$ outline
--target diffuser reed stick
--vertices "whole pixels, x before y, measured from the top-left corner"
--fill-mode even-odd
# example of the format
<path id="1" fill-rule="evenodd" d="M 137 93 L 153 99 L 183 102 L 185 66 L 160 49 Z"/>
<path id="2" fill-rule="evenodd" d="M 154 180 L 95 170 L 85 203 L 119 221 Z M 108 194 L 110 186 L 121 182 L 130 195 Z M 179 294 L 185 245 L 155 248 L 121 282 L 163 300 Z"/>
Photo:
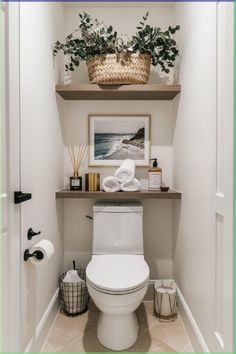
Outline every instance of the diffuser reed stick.
<path id="1" fill-rule="evenodd" d="M 78 178 L 79 176 L 80 169 L 85 159 L 87 151 L 87 146 L 85 145 L 77 145 L 75 146 L 67 146 L 72 166 L 73 172 L 73 176 L 74 178 Z"/>

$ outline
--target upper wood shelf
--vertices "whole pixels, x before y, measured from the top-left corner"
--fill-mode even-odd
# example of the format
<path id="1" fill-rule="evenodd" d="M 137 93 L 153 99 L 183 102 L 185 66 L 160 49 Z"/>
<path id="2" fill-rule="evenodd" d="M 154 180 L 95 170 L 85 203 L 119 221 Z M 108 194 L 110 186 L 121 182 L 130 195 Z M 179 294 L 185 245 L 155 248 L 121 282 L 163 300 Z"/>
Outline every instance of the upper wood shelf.
<path id="1" fill-rule="evenodd" d="M 81 84 L 79 85 L 56 85 L 56 91 L 63 99 L 68 100 L 172 100 L 181 90 L 181 85 L 116 85 L 107 85 L 85 84 Z"/>
<path id="2" fill-rule="evenodd" d="M 156 191 L 143 190 L 136 192 L 118 192 L 90 191 L 92 192 L 86 191 L 74 191 L 68 190 L 64 189 L 66 190 L 61 190 L 56 192 L 56 198 L 88 198 L 111 199 L 129 199 L 127 198 L 134 199 L 140 198 L 161 199 L 181 199 L 181 193 L 177 191 L 173 190 L 169 190 L 168 192 Z"/>

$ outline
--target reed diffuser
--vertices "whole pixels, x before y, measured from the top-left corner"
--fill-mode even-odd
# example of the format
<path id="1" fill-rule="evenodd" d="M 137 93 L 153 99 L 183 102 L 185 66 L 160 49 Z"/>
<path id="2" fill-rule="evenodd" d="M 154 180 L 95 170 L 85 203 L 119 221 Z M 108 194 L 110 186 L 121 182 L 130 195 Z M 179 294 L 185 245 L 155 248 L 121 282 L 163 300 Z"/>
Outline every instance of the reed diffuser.
<path id="1" fill-rule="evenodd" d="M 67 146 L 72 166 L 73 171 L 73 175 L 70 179 L 70 189 L 73 190 L 82 190 L 82 178 L 80 175 L 80 169 L 85 159 L 87 151 L 87 146 L 81 145 L 82 146 L 79 145 L 75 146 Z"/>

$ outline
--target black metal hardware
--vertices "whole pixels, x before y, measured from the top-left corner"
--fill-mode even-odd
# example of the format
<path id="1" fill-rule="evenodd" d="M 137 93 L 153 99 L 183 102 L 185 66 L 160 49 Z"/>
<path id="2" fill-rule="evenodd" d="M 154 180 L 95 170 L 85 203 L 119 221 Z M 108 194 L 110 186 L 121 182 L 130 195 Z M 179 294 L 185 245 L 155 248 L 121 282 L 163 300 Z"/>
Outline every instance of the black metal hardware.
<path id="1" fill-rule="evenodd" d="M 41 231 L 37 232 L 34 232 L 32 228 L 30 228 L 27 233 L 27 236 L 28 240 L 31 240 L 33 237 L 38 235 L 41 234 Z"/>
<path id="2" fill-rule="evenodd" d="M 27 261 L 30 257 L 34 257 L 39 260 L 42 260 L 44 258 L 44 254 L 40 251 L 36 251 L 31 254 L 27 248 L 24 253 L 24 261 Z"/>
<path id="3" fill-rule="evenodd" d="M 14 194 L 14 202 L 15 204 L 19 204 L 25 201 L 30 200 L 32 196 L 31 193 L 23 193 L 20 191 L 15 191 Z"/>
<path id="4" fill-rule="evenodd" d="M 86 218 L 90 220 L 91 221 L 93 221 L 93 217 L 92 217 L 88 215 L 86 215 Z"/>

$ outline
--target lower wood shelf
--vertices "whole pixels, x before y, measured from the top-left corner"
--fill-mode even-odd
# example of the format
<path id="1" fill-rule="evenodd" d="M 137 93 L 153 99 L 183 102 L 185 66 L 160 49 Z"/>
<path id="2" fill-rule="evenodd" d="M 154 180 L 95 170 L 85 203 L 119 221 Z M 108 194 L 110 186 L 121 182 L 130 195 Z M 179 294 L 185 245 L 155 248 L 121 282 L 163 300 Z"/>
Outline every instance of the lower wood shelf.
<path id="1" fill-rule="evenodd" d="M 181 90 L 181 85 L 158 85 L 154 84 L 134 85 L 107 85 L 85 84 L 81 84 L 77 85 L 56 85 L 56 92 L 65 100 L 172 100 Z"/>
<path id="2" fill-rule="evenodd" d="M 98 191 L 94 192 L 86 191 L 74 191 L 63 189 L 64 190 L 57 191 L 56 194 L 56 198 L 86 198 L 113 199 L 130 199 L 135 198 L 135 199 L 139 198 L 162 199 L 181 199 L 182 195 L 180 192 L 173 190 L 169 190 L 168 192 L 156 191 L 143 190 L 136 192 L 110 192 Z"/>

